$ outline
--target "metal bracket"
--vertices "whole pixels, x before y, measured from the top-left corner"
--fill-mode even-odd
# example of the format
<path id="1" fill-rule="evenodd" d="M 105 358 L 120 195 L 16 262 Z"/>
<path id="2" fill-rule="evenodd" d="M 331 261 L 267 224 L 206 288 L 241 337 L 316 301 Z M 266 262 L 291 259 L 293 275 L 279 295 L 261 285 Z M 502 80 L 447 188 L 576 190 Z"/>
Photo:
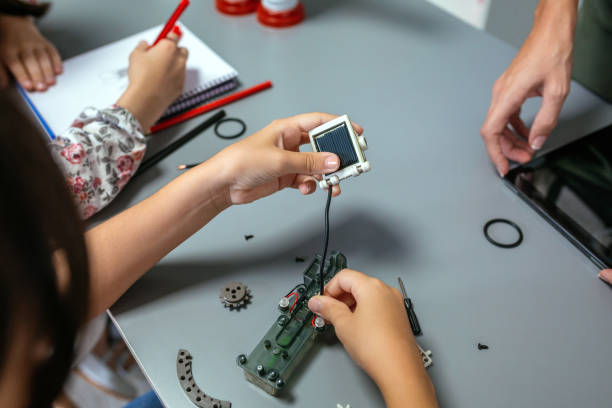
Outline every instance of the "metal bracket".
<path id="1" fill-rule="evenodd" d="M 205 394 L 195 382 L 192 371 L 192 356 L 186 349 L 179 349 L 177 356 L 177 361 L 176 365 L 179 382 L 183 390 L 192 403 L 201 408 L 231 408 L 231 402 L 219 400 Z"/>

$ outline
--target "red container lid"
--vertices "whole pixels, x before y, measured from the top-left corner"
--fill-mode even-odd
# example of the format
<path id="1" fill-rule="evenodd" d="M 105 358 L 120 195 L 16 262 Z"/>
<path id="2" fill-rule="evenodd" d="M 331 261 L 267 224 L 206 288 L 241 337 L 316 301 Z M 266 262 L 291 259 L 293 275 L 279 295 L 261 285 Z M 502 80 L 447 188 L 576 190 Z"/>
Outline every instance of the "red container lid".
<path id="1" fill-rule="evenodd" d="M 268 10 L 261 3 L 257 8 L 257 17 L 259 22 L 267 26 L 279 28 L 292 26 L 301 22 L 305 17 L 305 11 L 301 2 L 299 2 L 294 9 L 278 12 Z"/>
<path id="2" fill-rule="evenodd" d="M 255 12 L 259 4 L 259 0 L 239 0 L 235 1 L 225 0 L 216 0 L 216 8 L 222 13 L 230 15 L 242 15 L 251 13 Z"/>

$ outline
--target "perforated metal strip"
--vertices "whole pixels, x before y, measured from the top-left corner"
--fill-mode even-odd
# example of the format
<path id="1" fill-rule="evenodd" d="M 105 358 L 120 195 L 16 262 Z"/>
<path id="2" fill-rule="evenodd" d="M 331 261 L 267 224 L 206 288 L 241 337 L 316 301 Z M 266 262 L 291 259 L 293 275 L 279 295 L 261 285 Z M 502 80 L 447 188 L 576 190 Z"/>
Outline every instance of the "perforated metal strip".
<path id="1" fill-rule="evenodd" d="M 219 400 L 214 398 L 209 395 L 205 394 L 195 382 L 193 378 L 192 365 L 192 356 L 186 349 L 179 349 L 177 356 L 177 361 L 176 365 L 179 382 L 187 397 L 197 406 L 201 408 L 231 408 L 231 402 Z"/>

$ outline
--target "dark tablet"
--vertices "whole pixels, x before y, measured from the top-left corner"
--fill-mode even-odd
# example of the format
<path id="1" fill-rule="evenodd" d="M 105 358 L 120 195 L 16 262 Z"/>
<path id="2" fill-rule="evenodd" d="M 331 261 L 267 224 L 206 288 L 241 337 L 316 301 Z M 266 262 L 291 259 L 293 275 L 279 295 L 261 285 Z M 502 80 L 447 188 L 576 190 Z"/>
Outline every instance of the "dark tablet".
<path id="1" fill-rule="evenodd" d="M 537 158 L 530 162 L 512 169 L 504 178 L 507 185 L 544 217 L 560 232 L 591 259 L 600 268 L 612 268 L 612 125 Z"/>

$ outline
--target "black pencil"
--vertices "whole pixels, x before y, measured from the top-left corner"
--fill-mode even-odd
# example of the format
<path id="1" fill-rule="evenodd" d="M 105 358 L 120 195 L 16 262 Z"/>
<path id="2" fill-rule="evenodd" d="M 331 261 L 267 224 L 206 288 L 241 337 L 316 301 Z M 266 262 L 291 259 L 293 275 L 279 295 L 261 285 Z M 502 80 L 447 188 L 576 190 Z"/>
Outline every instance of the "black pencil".
<path id="1" fill-rule="evenodd" d="M 177 167 L 178 170 L 183 170 L 190 169 L 199 165 L 201 162 L 200 163 L 186 164 L 182 164 L 178 166 Z"/>
<path id="2" fill-rule="evenodd" d="M 148 169 L 156 164 L 205 130 L 212 126 L 219 120 L 226 116 L 225 110 L 221 110 L 210 117 L 183 136 L 182 136 L 177 140 L 147 159 L 143 161 L 138 169 L 132 178 L 136 177 L 144 172 Z"/>

